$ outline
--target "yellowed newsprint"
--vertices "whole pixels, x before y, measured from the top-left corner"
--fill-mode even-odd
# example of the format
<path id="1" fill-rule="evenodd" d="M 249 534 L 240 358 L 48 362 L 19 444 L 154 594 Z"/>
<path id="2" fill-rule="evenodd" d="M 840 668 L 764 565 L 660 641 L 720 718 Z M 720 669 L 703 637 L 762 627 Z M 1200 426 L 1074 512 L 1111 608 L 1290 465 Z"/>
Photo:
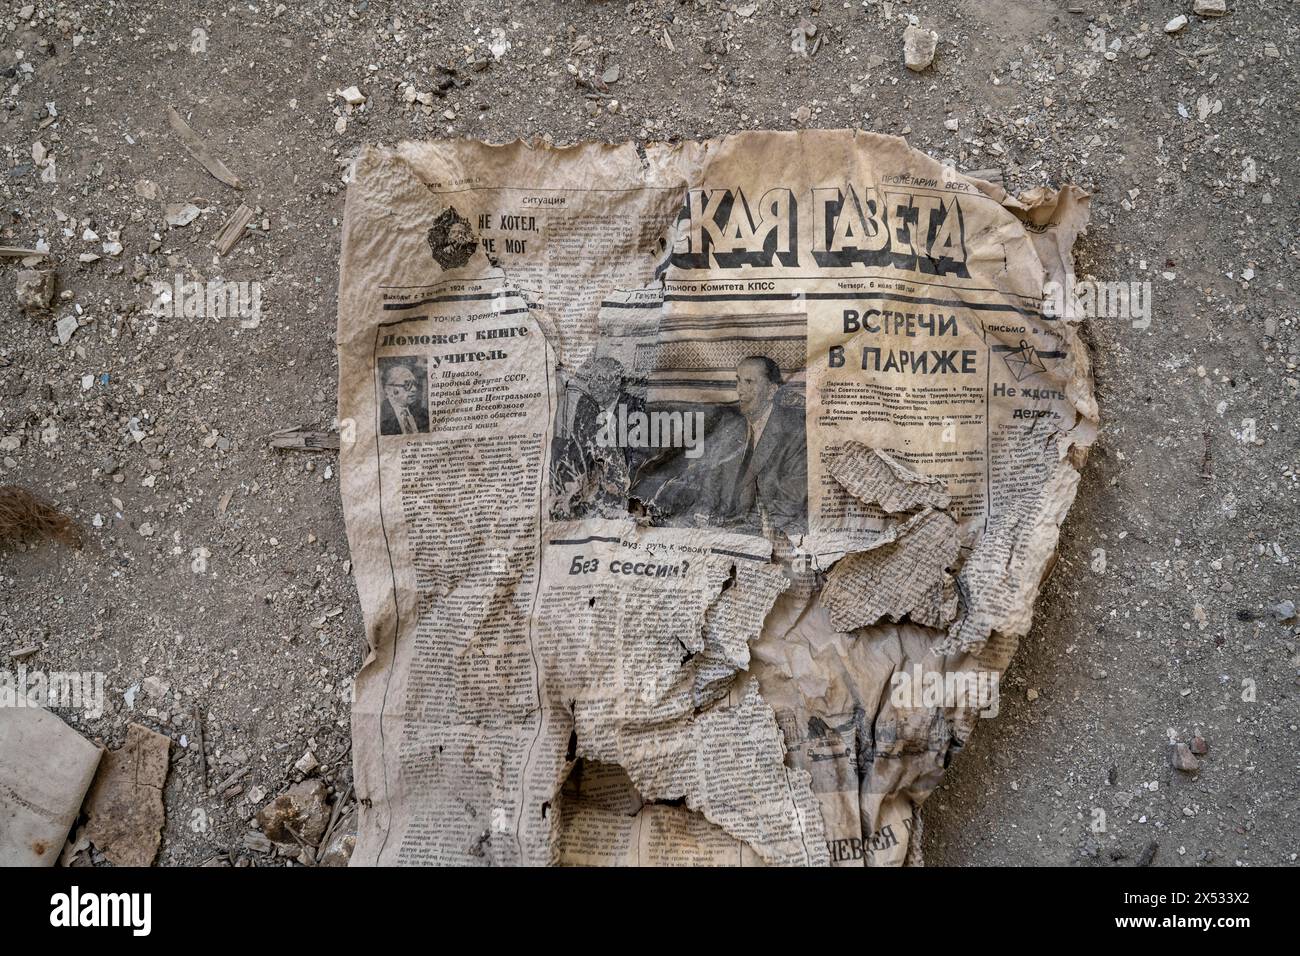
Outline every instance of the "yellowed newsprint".
<path id="1" fill-rule="evenodd" d="M 415 143 L 363 152 L 352 171 L 343 232 L 338 328 L 342 486 L 349 539 L 371 654 L 354 683 L 354 780 L 362 809 L 354 865 L 897 865 L 920 862 L 920 808 L 981 717 L 996 713 L 1000 678 L 1029 622 L 1097 422 L 1089 362 L 1072 309 L 1044 309 L 1044 284 L 1067 281 L 1073 242 L 1087 224 L 1087 195 L 1072 185 L 1013 197 L 888 137 L 856 131 L 756 132 L 674 145 Z"/>

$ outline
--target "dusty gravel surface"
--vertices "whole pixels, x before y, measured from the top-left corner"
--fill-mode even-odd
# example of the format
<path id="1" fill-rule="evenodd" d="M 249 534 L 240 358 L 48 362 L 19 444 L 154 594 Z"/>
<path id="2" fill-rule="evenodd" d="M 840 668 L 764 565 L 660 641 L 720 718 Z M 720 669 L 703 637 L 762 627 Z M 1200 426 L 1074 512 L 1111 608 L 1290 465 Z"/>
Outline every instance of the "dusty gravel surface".
<path id="1" fill-rule="evenodd" d="M 1300 8 L 1287 0 L 1228 0 L 1226 16 L 1196 16 L 1190 0 L 1119 2 L 665 0 L 420 3 L 6 2 L 0 13 L 0 246 L 47 244 L 59 272 L 53 309 L 21 312 L 14 294 L 18 260 L 0 260 L 0 482 L 38 487 L 87 527 L 86 547 L 0 551 L 0 667 L 17 667 L 11 651 L 35 647 L 26 668 L 105 672 L 108 706 L 100 718 L 66 714 L 82 732 L 116 746 L 133 719 L 175 739 L 161 864 L 274 860 L 244 844 L 257 803 L 303 776 L 293 765 L 310 750 L 319 776 L 341 794 L 350 782 L 349 679 L 361 662 L 362 627 L 349 567 L 333 455 L 271 450 L 266 434 L 295 424 L 328 429 L 334 418 L 337 257 L 347 166 L 361 145 L 427 137 L 657 140 L 714 136 L 744 128 L 855 127 L 905 135 L 912 145 L 967 169 L 1001 168 L 1009 189 L 1074 180 L 1094 194 L 1092 227 L 1078 248 L 1080 275 L 1152 283 L 1151 324 L 1100 318 L 1090 327 L 1104 427 L 1064 531 L 1061 557 L 1003 689 L 1001 716 L 983 723 L 926 809 L 925 852 L 931 864 L 1186 865 L 1293 864 L 1300 849 L 1300 690 L 1297 621 L 1275 605 L 1300 599 L 1300 317 L 1292 294 L 1297 270 L 1296 77 Z M 153 284 L 177 278 L 262 283 L 261 321 L 151 315 Z M 209 176 L 169 129 L 166 108 L 173 105 L 244 183 L 237 191 Z M 935 64 L 920 74 L 904 68 L 902 36 L 910 14 L 940 34 Z M 221 258 L 211 241 L 241 201 L 255 210 L 247 235 Z M 1198 772 L 1173 769 L 1171 741 L 1207 743 Z M 210 789 L 202 784 L 194 714 L 201 713 Z M 167 204 L 197 206 L 189 225 L 169 226 Z M 790 39 L 803 18 L 815 29 L 799 54 Z M 367 99 L 352 108 L 335 92 L 354 85 Z M 216 784 L 247 767 L 225 794 Z"/>

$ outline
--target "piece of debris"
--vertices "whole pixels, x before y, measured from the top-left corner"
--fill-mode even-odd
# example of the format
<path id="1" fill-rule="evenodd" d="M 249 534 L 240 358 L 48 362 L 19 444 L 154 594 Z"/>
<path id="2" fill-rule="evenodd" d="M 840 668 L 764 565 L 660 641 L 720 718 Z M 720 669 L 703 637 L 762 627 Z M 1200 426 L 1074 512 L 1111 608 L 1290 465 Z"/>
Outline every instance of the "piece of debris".
<path id="1" fill-rule="evenodd" d="M 198 206 L 191 203 L 168 203 L 163 208 L 164 216 L 168 225 L 175 227 L 183 227 L 188 225 L 200 215 L 201 211 Z"/>
<path id="2" fill-rule="evenodd" d="M 270 840 L 261 831 L 254 831 L 250 830 L 245 832 L 242 838 L 243 846 L 250 851 L 263 854 L 268 854 L 272 852 L 274 847 Z"/>
<path id="3" fill-rule="evenodd" d="M 75 521 L 61 512 L 51 504 L 23 487 L 15 485 L 0 486 L 0 543 L 22 542 L 37 543 L 49 540 L 55 540 L 77 547 L 81 541 L 81 532 Z"/>
<path id="4" fill-rule="evenodd" d="M 58 865 L 65 868 L 74 867 L 88 867 L 94 865 L 91 856 L 90 840 L 81 837 L 77 839 L 68 839 L 59 857 Z"/>
<path id="5" fill-rule="evenodd" d="M 201 778 L 204 790 L 208 789 L 208 777 L 207 756 L 201 709 L 196 702 L 192 707 L 191 715 L 195 732 L 198 755 L 200 764 Z"/>
<path id="6" fill-rule="evenodd" d="M 174 108 L 168 106 L 168 119 L 172 129 L 180 138 L 187 151 L 204 166 L 209 173 L 220 181 L 234 188 L 241 188 L 241 182 L 225 165 L 221 160 L 212 155 L 206 143 L 186 122 Z"/>
<path id="7" fill-rule="evenodd" d="M 296 784 L 277 797 L 256 815 L 266 837 L 279 845 L 316 847 L 324 835 L 330 816 L 327 785 L 318 778 Z"/>
<path id="8" fill-rule="evenodd" d="M 241 204 L 222 226 L 214 241 L 215 246 L 219 255 L 224 256 L 228 254 L 233 247 L 245 233 L 246 228 L 254 216 L 254 211 L 246 205 Z"/>
<path id="9" fill-rule="evenodd" d="M 1193 7 L 1193 13 L 1199 16 L 1206 17 L 1220 17 L 1226 15 L 1227 11 L 1226 4 L 1226 0 L 1195 0 Z"/>
<path id="10" fill-rule="evenodd" d="M 305 775 L 309 774 L 315 770 L 320 766 L 319 762 L 312 752 L 308 749 L 296 762 L 294 766 L 297 771 Z"/>
<path id="11" fill-rule="evenodd" d="M 249 773 L 250 768 L 246 766 L 240 768 L 219 782 L 215 788 L 218 792 L 226 790 L 237 784 L 241 779 Z"/>
<path id="12" fill-rule="evenodd" d="M 75 315 L 65 315 L 57 321 L 55 330 L 59 345 L 66 345 L 71 339 L 80 326 Z"/>
<path id="13" fill-rule="evenodd" d="M 973 179 L 979 179 L 1000 185 L 1004 184 L 1004 171 L 1000 168 L 983 168 L 963 171 L 963 175 Z"/>
<path id="14" fill-rule="evenodd" d="M 169 768 L 170 739 L 133 722 L 128 727 L 126 743 L 119 749 L 105 754 L 87 799 L 86 809 L 88 820 L 81 832 L 114 866 L 151 866 L 159 849 L 165 817 L 163 790 Z"/>
<path id="15" fill-rule="evenodd" d="M 1189 748 L 1192 753 L 1197 756 L 1205 756 L 1208 752 L 1208 744 L 1202 736 L 1196 734 L 1192 740 Z"/>
<path id="16" fill-rule="evenodd" d="M 501 60 L 511 47 L 510 43 L 503 28 L 493 28 L 491 32 L 491 39 L 489 42 L 489 50 L 494 60 Z"/>
<path id="17" fill-rule="evenodd" d="M 268 437 L 272 448 L 289 450 L 318 451 L 337 450 L 340 446 L 338 433 L 294 427 L 271 433 Z"/>
<path id="18" fill-rule="evenodd" d="M 323 848 L 319 856 L 318 866 L 345 867 L 349 864 L 357 839 L 356 803 L 353 802 L 349 811 L 331 827 L 322 843 Z"/>
<path id="19" fill-rule="evenodd" d="M 0 867 L 51 866 L 57 861 L 101 758 L 101 749 L 82 737 L 55 714 L 31 702 L 23 689 L 9 684 L 0 689 Z M 17 706 L 17 694 L 25 695 L 23 706 Z"/>
<path id="20" fill-rule="evenodd" d="M 358 87 L 354 85 L 342 90 L 336 91 L 336 95 L 342 98 L 347 105 L 355 107 L 364 104 L 367 99 L 366 95 L 361 92 Z"/>
<path id="21" fill-rule="evenodd" d="M 56 271 L 52 269 L 25 269 L 18 271 L 16 279 L 16 293 L 19 306 L 26 311 L 48 310 L 53 302 L 55 291 Z"/>
<path id="22" fill-rule="evenodd" d="M 1189 22 L 1188 17 L 1184 14 L 1179 14 L 1168 21 L 1164 27 L 1164 32 L 1168 34 L 1176 33 L 1183 29 Z"/>
<path id="23" fill-rule="evenodd" d="M 51 256 L 52 254 L 47 251 L 22 247 L 0 246 L 0 258 L 16 258 L 39 257 Z"/>
<path id="24" fill-rule="evenodd" d="M 904 49 L 906 66 L 911 70 L 918 72 L 923 71 L 931 65 L 934 59 L 939 35 L 934 31 L 925 29 L 916 25 L 909 25 L 904 32 Z"/>
<path id="25" fill-rule="evenodd" d="M 1145 867 L 1150 866 L 1153 862 L 1159 847 L 1157 841 L 1150 841 L 1143 849 L 1139 855 L 1135 865 L 1141 867 Z"/>
<path id="26" fill-rule="evenodd" d="M 1274 605 L 1270 608 L 1270 612 L 1276 622 L 1281 623 L 1296 617 L 1297 611 L 1295 602 L 1291 600 L 1284 600 Z"/>
<path id="27" fill-rule="evenodd" d="M 1178 770 L 1187 773 L 1191 773 L 1200 769 L 1200 762 L 1187 745 L 1181 742 L 1175 745 L 1171 760 L 1173 767 Z"/>

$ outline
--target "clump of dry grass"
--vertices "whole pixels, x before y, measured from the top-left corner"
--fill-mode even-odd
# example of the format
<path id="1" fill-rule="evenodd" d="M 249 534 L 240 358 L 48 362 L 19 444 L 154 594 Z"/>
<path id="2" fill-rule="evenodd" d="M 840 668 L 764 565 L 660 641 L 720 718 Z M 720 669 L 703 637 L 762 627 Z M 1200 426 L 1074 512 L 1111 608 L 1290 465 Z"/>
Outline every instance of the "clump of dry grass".
<path id="1" fill-rule="evenodd" d="M 81 530 L 75 522 L 48 502 L 22 487 L 13 485 L 0 486 L 0 544 L 54 540 L 70 545 L 79 546 L 81 542 Z"/>

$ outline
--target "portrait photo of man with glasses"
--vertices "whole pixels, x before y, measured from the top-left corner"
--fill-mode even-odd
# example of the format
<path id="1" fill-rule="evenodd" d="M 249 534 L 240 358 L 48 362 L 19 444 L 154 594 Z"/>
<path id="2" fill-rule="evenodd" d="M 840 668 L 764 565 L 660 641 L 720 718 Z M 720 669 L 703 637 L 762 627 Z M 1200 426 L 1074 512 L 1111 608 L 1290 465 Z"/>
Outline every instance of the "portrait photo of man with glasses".
<path id="1" fill-rule="evenodd" d="M 428 432 L 427 391 L 427 365 L 425 359 L 412 357 L 379 359 L 379 372 L 382 389 L 380 413 L 380 435 L 424 434 Z"/>

